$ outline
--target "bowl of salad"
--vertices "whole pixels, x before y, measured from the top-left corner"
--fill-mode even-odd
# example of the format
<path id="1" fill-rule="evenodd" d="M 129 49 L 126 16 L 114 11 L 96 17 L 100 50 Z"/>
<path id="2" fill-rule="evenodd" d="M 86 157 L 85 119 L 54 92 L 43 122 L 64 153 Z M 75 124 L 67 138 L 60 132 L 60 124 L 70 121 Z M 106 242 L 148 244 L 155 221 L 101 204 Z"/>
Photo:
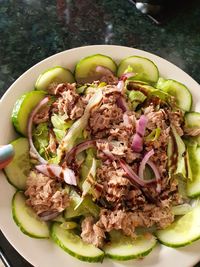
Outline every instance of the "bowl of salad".
<path id="1" fill-rule="evenodd" d="M 110 266 L 141 265 L 141 258 L 143 266 L 173 266 L 177 259 L 181 266 L 188 267 L 200 260 L 199 252 L 200 244 L 200 204 L 198 198 L 200 194 L 200 104 L 199 85 L 189 76 L 176 66 L 159 57 L 143 51 L 126 47 L 101 45 L 77 48 L 62 52 L 46 59 L 34 66 L 21 76 L 9 89 L 1 100 L 0 105 L 2 130 L 0 134 L 0 144 L 12 144 L 15 152 L 14 158 L 0 174 L 0 217 L 0 227 L 5 236 L 22 256 L 35 266 L 67 266 L 87 266 L 89 262 L 94 266 Z"/>

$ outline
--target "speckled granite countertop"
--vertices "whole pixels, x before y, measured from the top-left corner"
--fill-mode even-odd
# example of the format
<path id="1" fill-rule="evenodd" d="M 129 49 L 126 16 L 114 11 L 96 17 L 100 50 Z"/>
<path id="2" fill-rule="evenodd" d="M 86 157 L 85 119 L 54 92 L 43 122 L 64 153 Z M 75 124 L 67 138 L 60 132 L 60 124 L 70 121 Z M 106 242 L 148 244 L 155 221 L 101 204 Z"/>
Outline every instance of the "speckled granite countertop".
<path id="1" fill-rule="evenodd" d="M 175 17 L 166 24 L 162 26 L 158 26 L 138 12 L 127 0 L 59 0 L 55 1 L 51 0 L 0 0 L 0 98 L 17 77 L 36 63 L 49 56 L 56 53 L 70 48 L 92 44 L 114 44 L 128 46 L 145 50 L 156 54 L 174 63 L 191 75 L 195 80 L 200 81 L 200 0 L 194 1 L 190 0 L 188 5 L 180 10 Z M 9 257 L 10 264 L 15 267 L 23 267 L 28 266 L 13 250 L 6 242 L 2 235 L 0 237 L 0 245 Z"/>

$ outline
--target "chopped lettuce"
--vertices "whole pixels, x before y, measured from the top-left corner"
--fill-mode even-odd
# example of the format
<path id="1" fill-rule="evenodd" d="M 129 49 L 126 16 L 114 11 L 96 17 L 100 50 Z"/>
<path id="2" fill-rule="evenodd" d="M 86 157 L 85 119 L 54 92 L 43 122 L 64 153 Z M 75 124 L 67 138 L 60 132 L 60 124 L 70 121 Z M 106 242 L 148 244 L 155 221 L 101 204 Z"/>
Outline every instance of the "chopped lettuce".
<path id="1" fill-rule="evenodd" d="M 79 95 L 80 94 L 84 93 L 87 88 L 87 85 L 82 85 L 84 86 L 81 86 L 77 88 L 76 87 L 76 91 Z"/>
<path id="2" fill-rule="evenodd" d="M 93 158 L 91 167 L 88 174 L 86 179 L 85 180 L 82 185 L 82 193 L 83 197 L 87 194 L 88 194 L 91 188 L 91 184 L 88 181 L 88 179 L 92 178 L 94 180 L 96 175 L 96 171 L 97 165 L 96 160 L 97 159 Z"/>
<path id="3" fill-rule="evenodd" d="M 107 85 L 107 83 L 106 82 L 102 82 L 97 86 L 99 87 L 103 87 Z"/>
<path id="4" fill-rule="evenodd" d="M 100 210 L 99 206 L 95 204 L 91 197 L 92 196 L 85 196 L 83 200 L 83 202 L 81 196 L 78 195 L 75 191 L 71 191 L 70 196 L 70 206 L 66 209 L 65 214 L 65 218 L 68 219 L 69 219 L 81 216 L 86 216 L 90 214 L 94 216 L 94 217 L 98 217 Z"/>
<path id="5" fill-rule="evenodd" d="M 144 102 L 147 97 L 146 96 L 146 95 L 139 91 L 138 91 L 132 90 L 134 91 L 128 91 L 128 97 L 131 102 L 133 109 L 134 110 L 136 109 L 138 105 Z"/>
<path id="6" fill-rule="evenodd" d="M 152 87 L 153 88 L 148 88 L 150 89 L 149 94 L 149 96 L 155 96 L 166 102 L 170 101 L 168 102 L 170 103 L 172 97 L 167 93 L 158 89 L 156 89 Z"/>
<path id="7" fill-rule="evenodd" d="M 62 130 L 61 130 L 54 128 L 53 130 L 55 134 L 57 141 L 60 142 L 64 137 L 66 133 L 66 131 Z"/>
<path id="8" fill-rule="evenodd" d="M 49 158 L 48 152 L 47 152 L 46 148 L 48 147 L 49 143 L 49 134 L 48 123 L 44 122 L 37 125 L 33 131 L 33 141 L 36 148 L 40 155 L 47 159 Z"/>
<path id="9" fill-rule="evenodd" d="M 142 92 L 138 91 L 133 91 L 135 90 L 131 91 L 130 91 L 128 95 L 128 99 L 129 98 L 131 102 L 136 101 L 141 102 L 139 103 L 145 102 L 143 101 L 147 98 Z"/>
<path id="10" fill-rule="evenodd" d="M 53 129 L 54 132 L 59 143 L 62 140 L 66 134 L 66 130 L 68 129 L 72 126 L 73 122 L 72 120 L 64 121 L 67 119 L 66 116 L 67 115 L 63 115 L 53 114 L 51 118 L 51 121 L 54 128 Z"/>
<path id="11" fill-rule="evenodd" d="M 92 148 L 88 149 L 86 151 L 86 157 L 84 162 L 81 167 L 81 175 L 82 181 L 84 181 L 88 175 L 92 165 L 93 164 L 93 160 L 95 156 L 95 150 Z"/>

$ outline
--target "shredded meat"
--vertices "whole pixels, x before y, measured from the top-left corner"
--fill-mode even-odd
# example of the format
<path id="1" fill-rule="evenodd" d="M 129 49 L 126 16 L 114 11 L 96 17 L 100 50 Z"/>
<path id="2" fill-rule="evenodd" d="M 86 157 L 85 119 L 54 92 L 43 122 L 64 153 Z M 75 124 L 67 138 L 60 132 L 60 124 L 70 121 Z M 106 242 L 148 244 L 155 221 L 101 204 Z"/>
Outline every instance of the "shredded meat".
<path id="1" fill-rule="evenodd" d="M 114 125 L 120 123 L 123 119 L 123 112 L 121 108 L 120 109 L 116 103 L 116 100 L 118 97 L 119 92 L 116 93 L 116 88 L 112 88 L 108 91 L 112 92 L 109 95 L 109 92 L 104 92 L 103 100 L 101 106 L 92 110 L 91 113 L 89 121 L 89 126 L 90 130 L 94 136 L 95 137 L 99 138 L 104 136 L 107 134 L 107 130 L 111 128 Z"/>
<path id="2" fill-rule="evenodd" d="M 76 93 L 76 88 L 75 84 L 63 83 L 64 84 L 59 84 L 55 89 L 54 94 L 58 96 L 58 98 L 56 102 L 56 106 L 59 114 L 63 115 L 64 114 L 68 116 L 68 118 L 72 119 L 73 120 L 79 118 L 83 115 L 85 106 L 86 106 L 86 103 L 83 98 L 80 97 L 79 94 Z"/>
<path id="3" fill-rule="evenodd" d="M 183 117 L 184 115 L 182 111 L 180 110 L 176 111 L 168 111 L 168 114 L 170 122 L 175 128 L 178 134 L 181 136 L 184 134 L 182 127 L 181 128 L 183 121 Z"/>
<path id="4" fill-rule="evenodd" d="M 147 129 L 152 130 L 156 129 L 157 128 L 166 129 L 167 127 L 166 123 L 167 117 L 167 115 L 163 109 L 161 109 L 157 111 L 154 109 L 153 105 L 144 109 L 144 116 L 145 114 L 148 120 L 147 127 Z"/>
<path id="5" fill-rule="evenodd" d="M 49 115 L 50 107 L 48 106 L 44 106 L 46 107 L 42 107 L 39 111 L 34 117 L 33 119 L 33 123 L 37 124 L 41 123 L 46 122 L 49 120 Z"/>
<path id="6" fill-rule="evenodd" d="M 200 134 L 200 128 L 196 128 L 194 127 L 192 128 L 184 128 L 184 131 L 186 135 L 193 136 L 199 136 Z"/>
<path id="7" fill-rule="evenodd" d="M 146 210 L 143 211 L 125 212 L 121 210 L 111 211 L 104 209 L 101 210 L 100 217 L 99 221 L 95 224 L 102 228 L 105 232 L 109 232 L 114 229 L 117 230 L 121 230 L 123 231 L 125 235 L 133 237 L 133 238 L 136 237 L 135 230 L 136 227 L 148 227 L 148 228 L 156 224 L 159 229 L 163 229 L 170 225 L 173 221 L 174 217 L 171 211 L 168 207 L 161 208 L 154 205 L 146 205 Z"/>
<path id="8" fill-rule="evenodd" d="M 25 194 L 28 198 L 26 202 L 28 206 L 32 207 L 34 210 L 38 215 L 44 212 L 49 211 L 54 211 L 62 212 L 69 204 L 69 198 L 65 190 L 63 189 L 62 188 L 60 183 L 54 179 L 52 179 L 34 170 L 35 171 L 31 171 L 28 177 L 26 185 L 26 189 Z"/>
<path id="9" fill-rule="evenodd" d="M 105 236 L 105 231 L 100 227 L 96 224 L 95 225 L 93 217 L 86 217 L 83 221 L 81 225 L 82 231 L 81 236 L 83 240 L 84 241 L 90 244 L 92 244 L 99 248 L 103 247 Z"/>

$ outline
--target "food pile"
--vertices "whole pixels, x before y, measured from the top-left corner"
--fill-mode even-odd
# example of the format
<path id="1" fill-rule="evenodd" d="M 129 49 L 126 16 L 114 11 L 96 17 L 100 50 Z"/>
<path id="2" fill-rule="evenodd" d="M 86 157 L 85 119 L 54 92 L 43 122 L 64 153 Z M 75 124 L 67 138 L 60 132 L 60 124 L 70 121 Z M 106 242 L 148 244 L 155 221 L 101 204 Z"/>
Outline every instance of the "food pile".
<path id="1" fill-rule="evenodd" d="M 196 225 L 200 207 L 198 201 L 191 203 L 190 199 L 200 195 L 200 165 L 198 161 L 200 138 L 200 113 L 190 111 L 193 99 L 187 87 L 177 81 L 161 78 L 155 64 L 148 59 L 136 56 L 132 56 L 122 60 L 118 67 L 112 59 L 103 55 L 94 55 L 80 60 L 75 67 L 75 79 L 70 71 L 61 67 L 55 67 L 42 73 L 37 80 L 35 86 L 36 90 L 26 93 L 16 102 L 12 115 L 13 124 L 18 132 L 25 136 L 14 141 L 15 155 L 14 159 L 5 169 L 9 181 L 21 191 L 17 191 L 13 198 L 13 217 L 24 233 L 34 237 L 47 238 L 49 236 L 70 254 L 82 260 L 93 262 L 102 261 L 104 256 L 120 260 L 128 260 L 134 258 L 140 258 L 148 254 L 156 244 L 157 238 L 161 243 L 176 247 L 185 245 L 200 237 L 200 230 Z M 188 220 L 192 220 L 192 227 L 183 236 L 178 226 Z"/>

